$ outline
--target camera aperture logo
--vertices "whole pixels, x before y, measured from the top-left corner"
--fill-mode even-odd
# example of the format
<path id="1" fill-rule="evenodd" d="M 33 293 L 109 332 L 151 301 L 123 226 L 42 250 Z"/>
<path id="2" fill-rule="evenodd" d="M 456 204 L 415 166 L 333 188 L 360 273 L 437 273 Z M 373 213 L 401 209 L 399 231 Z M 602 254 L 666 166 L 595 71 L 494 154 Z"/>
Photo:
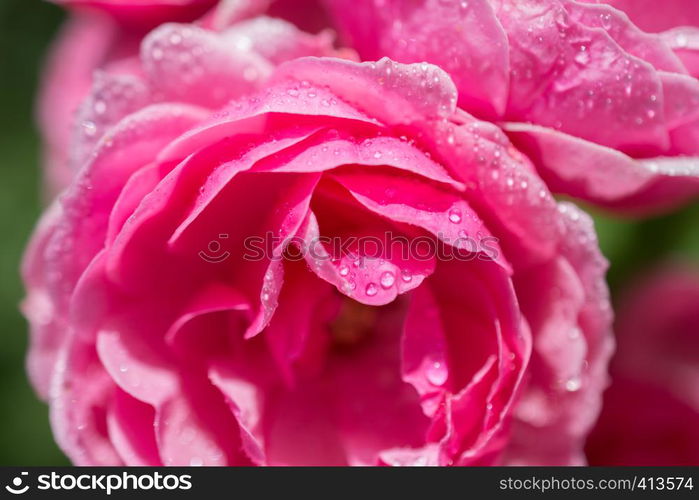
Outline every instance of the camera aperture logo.
<path id="1" fill-rule="evenodd" d="M 9 492 L 13 494 L 18 495 L 22 494 L 28 491 L 29 487 L 29 484 L 24 485 L 24 476 L 28 476 L 28 472 L 21 472 L 20 476 L 14 477 L 10 485 L 5 486 L 5 489 Z"/>
<path id="2" fill-rule="evenodd" d="M 222 245 L 220 240 L 225 240 L 229 238 L 229 235 L 225 233 L 218 234 L 218 239 L 215 239 L 209 242 L 206 250 L 201 250 L 199 253 L 199 257 L 203 260 L 210 263 L 219 263 L 225 261 L 232 254 L 226 250 L 222 251 Z"/>
<path id="3" fill-rule="evenodd" d="M 179 475 L 175 474 L 162 474 L 158 472 L 139 474 L 124 472 L 117 474 L 80 474 L 51 472 L 37 476 L 36 490 L 53 491 L 65 490 L 102 491 L 109 495 L 115 491 L 131 490 L 136 491 L 160 490 L 164 491 L 183 490 L 190 490 L 192 486 L 192 477 L 188 474 Z M 19 476 L 14 477 L 10 483 L 4 487 L 10 494 L 19 495 L 26 493 L 30 488 L 28 472 L 21 472 Z"/>

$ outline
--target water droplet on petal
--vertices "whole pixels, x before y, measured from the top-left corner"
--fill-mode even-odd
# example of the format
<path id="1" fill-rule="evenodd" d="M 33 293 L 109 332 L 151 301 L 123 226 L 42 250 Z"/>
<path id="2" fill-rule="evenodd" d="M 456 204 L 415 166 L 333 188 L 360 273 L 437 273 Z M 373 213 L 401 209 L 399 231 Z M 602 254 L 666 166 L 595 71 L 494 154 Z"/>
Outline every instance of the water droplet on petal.
<path id="1" fill-rule="evenodd" d="M 578 377 L 572 377 L 566 381 L 565 384 L 565 389 L 569 392 L 574 392 L 578 391 L 581 387 L 582 383 L 581 379 Z"/>
<path id="2" fill-rule="evenodd" d="M 385 288 L 390 288 L 395 282 L 395 277 L 393 273 L 389 271 L 385 271 L 381 276 L 380 281 L 381 286 Z"/>
<path id="3" fill-rule="evenodd" d="M 82 123 L 83 130 L 85 134 L 89 137 L 93 137 L 96 133 L 97 129 L 97 127 L 95 123 L 91 121 L 86 121 Z"/>
<path id="4" fill-rule="evenodd" d="M 372 297 L 376 295 L 378 291 L 376 284 L 372 283 L 370 283 L 366 285 L 365 292 L 367 296 Z"/>
<path id="5" fill-rule="evenodd" d="M 349 272 L 349 267 L 346 265 L 341 265 L 339 269 L 339 274 L 342 276 L 347 276 Z"/>
<path id="6" fill-rule="evenodd" d="M 461 222 L 462 218 L 461 212 L 457 209 L 451 209 L 449 213 L 449 219 L 452 223 L 456 223 L 457 224 Z"/>
<path id="7" fill-rule="evenodd" d="M 439 386 L 443 385 L 446 381 L 448 377 L 448 373 L 446 368 L 442 362 L 435 361 L 428 367 L 426 372 L 426 376 L 428 380 L 431 384 Z"/>
<path id="8" fill-rule="evenodd" d="M 100 115 L 105 113 L 106 111 L 106 107 L 107 107 L 105 102 L 100 100 L 101 101 L 96 101 L 94 105 L 94 110 L 96 114 Z"/>

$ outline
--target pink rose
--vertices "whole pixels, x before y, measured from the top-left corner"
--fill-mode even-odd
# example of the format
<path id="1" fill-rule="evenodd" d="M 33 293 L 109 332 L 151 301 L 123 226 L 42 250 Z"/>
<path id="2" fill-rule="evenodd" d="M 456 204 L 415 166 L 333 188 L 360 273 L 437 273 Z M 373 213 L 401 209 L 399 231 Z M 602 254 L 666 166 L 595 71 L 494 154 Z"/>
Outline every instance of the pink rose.
<path id="1" fill-rule="evenodd" d="M 209 29 L 220 30 L 266 11 L 272 0 L 224 0 L 207 12 L 207 8 L 215 4 L 213 0 L 56 0 L 56 2 L 71 8 L 71 15 L 49 54 L 38 102 L 38 120 L 45 144 L 44 154 L 46 193 L 50 199 L 66 187 L 75 173 L 77 167 L 69 156 L 72 142 L 79 142 L 72 125 L 79 106 L 89 93 L 96 72 L 105 73 L 124 70 L 124 61 L 138 56 L 142 39 L 154 27 L 164 22 L 193 21 L 206 13 L 197 23 Z M 272 14 L 282 17 L 289 15 L 288 0 L 276 0 Z M 266 34 L 257 29 L 257 46 L 261 45 L 260 38 Z M 310 25 L 319 25 L 317 21 Z"/>
<path id="2" fill-rule="evenodd" d="M 38 120 L 45 144 L 44 160 L 45 164 L 46 191 L 50 198 L 67 186 L 74 172 L 68 167 L 68 154 L 74 113 L 91 88 L 93 73 L 97 68 L 108 68 L 113 61 L 137 55 L 142 37 L 157 24 L 168 21 L 190 21 L 201 15 L 213 4 L 215 0 L 154 0 L 146 1 L 130 0 L 56 0 L 56 2 L 73 9 L 72 15 L 62 29 L 57 40 L 49 54 L 38 105 Z"/>
<path id="3" fill-rule="evenodd" d="M 457 88 L 446 73 L 429 63 L 404 65 L 386 59 L 362 64 L 331 57 L 295 57 L 310 53 L 333 53 L 327 37 L 302 34 L 283 22 L 260 17 L 218 32 L 191 25 L 165 24 L 144 38 L 139 59 L 98 77 L 80 112 L 71 156 L 81 169 L 61 198 L 44 214 L 22 266 L 28 293 L 23 309 L 31 324 L 30 376 L 39 393 L 49 401 L 55 438 L 75 464 L 426 464 L 455 465 L 504 463 L 583 464 L 583 442 L 598 413 L 611 346 L 609 302 L 603 276 L 606 268 L 589 218 L 570 203 L 556 203 L 527 158 L 514 148 L 500 129 L 457 108 Z"/>
<path id="4" fill-rule="evenodd" d="M 407 3 L 397 0 L 360 3 L 350 0 L 325 0 L 350 45 L 368 60 L 385 55 L 403 63 L 427 61 L 438 65 L 450 74 L 459 90 L 459 105 L 478 116 L 500 122 L 513 143 L 532 160 L 551 190 L 624 212 L 646 212 L 670 208 L 699 194 L 699 89 L 697 57 L 699 46 L 696 28 L 675 32 L 673 36 L 649 34 L 638 29 L 622 12 L 607 5 L 582 3 L 571 0 L 483 0 L 461 1 L 425 0 Z M 650 17 L 665 9 L 665 2 L 627 2 L 619 5 L 644 4 Z M 669 2 L 690 9 L 688 2 Z"/>
<path id="5" fill-rule="evenodd" d="M 699 307 L 699 269 L 680 265 L 658 271 L 633 287 L 620 307 L 617 320 L 618 351 L 612 363 L 612 384 L 605 394 L 603 408 L 599 422 L 588 440 L 587 453 L 592 465 L 699 465 Z"/>

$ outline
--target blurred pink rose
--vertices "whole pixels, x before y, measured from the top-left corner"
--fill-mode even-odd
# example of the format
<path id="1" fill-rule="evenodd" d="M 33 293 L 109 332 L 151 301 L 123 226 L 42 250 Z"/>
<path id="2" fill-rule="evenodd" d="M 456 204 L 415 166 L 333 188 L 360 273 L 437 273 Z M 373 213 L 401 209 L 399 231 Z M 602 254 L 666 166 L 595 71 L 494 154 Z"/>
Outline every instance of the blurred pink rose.
<path id="1" fill-rule="evenodd" d="M 38 120 L 44 142 L 44 172 L 47 198 L 51 198 L 67 186 L 76 172 L 77 165 L 72 165 L 69 156 L 71 142 L 75 141 L 73 123 L 79 105 L 89 92 L 96 72 L 111 72 L 126 59 L 137 57 L 143 37 L 154 27 L 165 22 L 199 20 L 197 24 L 217 31 L 235 23 L 263 13 L 271 6 L 271 14 L 277 17 L 289 17 L 296 20 L 288 0 L 225 0 L 217 3 L 213 0 L 53 0 L 71 9 L 71 16 L 62 29 L 48 57 L 38 104 Z M 322 11 L 316 7 L 314 16 L 306 16 L 304 25 L 320 30 L 322 23 Z"/>
<path id="2" fill-rule="evenodd" d="M 60 4 L 72 8 L 72 15 L 63 27 L 48 56 L 38 106 L 38 120 L 45 144 L 44 156 L 46 185 L 46 193 L 51 197 L 66 186 L 74 173 L 68 167 L 68 153 L 74 112 L 90 90 L 94 70 L 107 67 L 114 61 L 137 54 L 142 37 L 157 24 L 168 21 L 191 21 L 202 15 L 216 0 L 63 0 L 54 0 Z"/>
<path id="3" fill-rule="evenodd" d="M 612 363 L 612 384 L 605 394 L 603 410 L 600 419 L 587 444 L 587 454 L 592 465 L 699 465 L 699 268 L 676 266 L 658 272 L 636 285 L 620 307 L 616 323 L 618 349 Z"/>
<path id="4" fill-rule="evenodd" d="M 303 34 L 282 21 L 259 18 L 216 32 L 192 25 L 165 24 L 145 37 L 139 57 L 99 76 L 79 113 L 71 159 L 82 168 L 61 199 L 47 211 L 28 250 L 22 272 L 29 292 L 23 308 L 32 326 L 28 371 L 39 393 L 49 400 L 53 430 L 61 447 L 76 464 L 401 464 L 583 463 L 583 441 L 598 412 L 611 347 L 609 302 L 603 276 L 606 268 L 589 218 L 569 203 L 556 203 L 532 166 L 497 127 L 457 109 L 457 90 L 446 73 L 430 64 L 401 65 L 386 59 L 361 64 L 332 57 L 292 59 L 305 54 L 333 54 L 329 37 Z M 397 235 L 401 250 L 419 240 L 440 254 L 369 249 L 358 242 L 388 234 Z M 276 237 L 267 251 L 252 260 L 245 250 L 251 237 Z M 303 262 L 290 257 L 296 247 L 306 248 Z M 446 259 L 441 253 L 448 249 L 470 259 Z M 466 238 L 491 246 L 461 246 Z M 342 241 L 339 248 L 318 237 Z"/>
<path id="5" fill-rule="evenodd" d="M 387 56 L 404 63 L 426 61 L 440 66 L 452 76 L 459 90 L 459 104 L 466 110 L 486 119 L 498 121 L 517 147 L 528 155 L 552 190 L 620 211 L 639 213 L 669 209 L 699 194 L 699 89 L 697 57 L 699 44 L 696 27 L 659 35 L 642 32 L 622 12 L 604 4 L 581 3 L 571 0 L 438 0 L 361 2 L 350 0 L 325 0 L 347 42 L 366 59 Z M 618 1 L 619 7 L 642 4 L 640 18 L 664 19 L 668 22 L 683 22 L 671 13 L 693 8 L 688 0 L 668 2 L 673 6 L 666 12 L 666 1 Z"/>

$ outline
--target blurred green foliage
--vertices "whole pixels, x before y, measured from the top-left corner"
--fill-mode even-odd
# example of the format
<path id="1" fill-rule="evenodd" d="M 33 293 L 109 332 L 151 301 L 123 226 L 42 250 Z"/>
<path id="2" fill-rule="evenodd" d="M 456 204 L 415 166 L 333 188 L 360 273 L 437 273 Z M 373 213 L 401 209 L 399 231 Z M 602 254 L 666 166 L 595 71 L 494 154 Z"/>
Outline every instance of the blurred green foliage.
<path id="1" fill-rule="evenodd" d="M 38 400 L 28 384 L 24 370 L 24 357 L 27 344 L 26 325 L 17 308 L 23 293 L 18 274 L 18 266 L 24 246 L 40 211 L 39 186 L 40 143 L 33 120 L 33 105 L 43 56 L 64 16 L 59 8 L 39 0 L 0 0 L 0 400 L 2 404 L 0 415 L 0 465 L 60 465 L 68 463 L 50 436 L 47 407 Z M 612 263 L 608 279 L 615 295 L 635 275 L 665 259 L 678 257 L 699 263 L 699 205 L 695 204 L 671 215 L 654 218 L 641 223 L 594 213 L 602 250 Z"/>
<path id="2" fill-rule="evenodd" d="M 39 189 L 40 144 L 33 122 L 33 103 L 42 58 L 64 15 L 58 7 L 38 0 L 0 0 L 0 405 L 0 465 L 34 465 L 67 464 L 66 460 L 51 438 L 46 405 L 36 398 L 27 381 L 24 369 L 24 358 L 27 342 L 26 325 L 17 308 L 23 294 L 18 274 L 18 265 L 25 243 L 40 212 Z"/>

